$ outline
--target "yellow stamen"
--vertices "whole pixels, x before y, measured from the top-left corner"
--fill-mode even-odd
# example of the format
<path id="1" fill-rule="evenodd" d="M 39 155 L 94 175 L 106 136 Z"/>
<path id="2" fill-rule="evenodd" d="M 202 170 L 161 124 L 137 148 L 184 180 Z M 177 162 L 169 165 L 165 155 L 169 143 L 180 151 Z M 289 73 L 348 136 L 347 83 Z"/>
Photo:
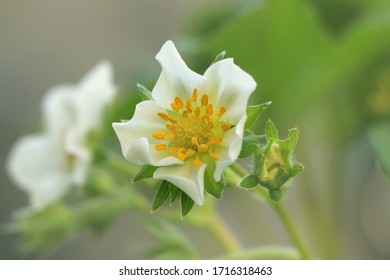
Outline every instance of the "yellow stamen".
<path id="1" fill-rule="evenodd" d="M 157 113 L 157 115 L 166 121 L 168 121 L 169 117 L 169 116 L 161 112 Z"/>
<path id="2" fill-rule="evenodd" d="M 175 130 L 175 126 L 171 125 L 167 124 L 169 125 L 166 125 L 166 128 L 171 131 L 174 132 L 175 132 L 176 128 Z"/>
<path id="3" fill-rule="evenodd" d="M 202 96 L 201 103 L 204 107 L 205 106 L 208 104 L 208 96 L 209 95 L 205 94 Z"/>
<path id="4" fill-rule="evenodd" d="M 220 106 L 220 109 L 219 116 L 221 116 L 226 112 L 226 108 L 222 106 L 221 108 Z"/>
<path id="5" fill-rule="evenodd" d="M 208 104 L 206 108 L 206 113 L 211 116 L 213 113 L 213 108 L 212 104 Z"/>
<path id="6" fill-rule="evenodd" d="M 212 123 L 211 120 L 208 124 L 208 125 L 210 128 L 211 129 L 215 128 L 214 127 L 213 121 Z"/>
<path id="7" fill-rule="evenodd" d="M 158 144 L 155 146 L 156 150 L 160 151 L 164 151 L 167 150 L 167 145 L 163 144 Z"/>
<path id="8" fill-rule="evenodd" d="M 208 145 L 206 144 L 200 144 L 198 149 L 200 153 L 201 152 L 204 152 L 208 150 Z"/>
<path id="9" fill-rule="evenodd" d="M 197 157 L 196 159 L 192 161 L 194 165 L 198 168 L 201 166 L 201 162 Z"/>
<path id="10" fill-rule="evenodd" d="M 198 116 L 199 116 L 200 112 L 200 108 L 198 106 L 195 110 L 195 115 Z"/>
<path id="11" fill-rule="evenodd" d="M 193 98 L 191 97 L 187 99 L 187 106 L 191 106 L 192 101 L 193 103 Z"/>
<path id="12" fill-rule="evenodd" d="M 192 98 L 194 102 L 197 102 L 198 93 L 197 88 L 194 88 Z"/>
<path id="13" fill-rule="evenodd" d="M 179 151 L 177 155 L 177 157 L 178 159 L 183 161 L 187 158 L 186 155 L 187 154 L 185 154 L 180 151 Z"/>
<path id="14" fill-rule="evenodd" d="M 179 105 L 178 105 L 175 103 L 171 103 L 171 106 L 174 111 L 179 112 L 180 108 Z"/>
<path id="15" fill-rule="evenodd" d="M 164 131 L 158 131 L 154 133 L 153 132 L 152 136 L 157 139 L 162 140 L 164 139 L 164 137 L 167 133 Z"/>
<path id="16" fill-rule="evenodd" d="M 184 107 L 184 105 L 182 101 L 179 97 L 175 97 L 174 101 L 175 103 L 176 104 L 177 104 L 180 109 Z"/>
<path id="17" fill-rule="evenodd" d="M 221 127 L 223 131 L 226 131 L 230 129 L 231 127 L 231 126 L 227 124 L 223 124 Z"/>
<path id="18" fill-rule="evenodd" d="M 171 147 L 169 151 L 172 153 L 174 153 L 178 151 L 180 149 L 177 147 L 172 147 L 172 149 Z"/>
<path id="19" fill-rule="evenodd" d="M 214 143 L 218 144 L 223 142 L 223 138 L 221 137 L 216 137 L 214 141 Z"/>
<path id="20" fill-rule="evenodd" d="M 166 137 L 168 140 L 171 140 L 175 138 L 175 135 L 173 134 L 167 134 Z"/>
<path id="21" fill-rule="evenodd" d="M 209 155 L 210 157 L 216 160 L 219 160 L 219 158 L 217 154 L 212 152 L 210 152 Z"/>
<path id="22" fill-rule="evenodd" d="M 195 155 L 196 152 L 192 149 L 188 149 L 186 152 L 186 157 L 188 158 L 194 155 Z"/>

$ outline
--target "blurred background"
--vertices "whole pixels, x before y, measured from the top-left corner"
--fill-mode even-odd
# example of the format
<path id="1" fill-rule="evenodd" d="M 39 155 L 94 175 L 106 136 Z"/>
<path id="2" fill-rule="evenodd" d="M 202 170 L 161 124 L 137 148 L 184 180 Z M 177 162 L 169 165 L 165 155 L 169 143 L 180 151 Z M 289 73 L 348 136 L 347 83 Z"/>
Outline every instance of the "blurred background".
<path id="1" fill-rule="evenodd" d="M 113 63 L 117 85 L 136 95 L 136 83 L 152 85 L 157 79 L 160 68 L 154 57 L 164 42 L 173 39 L 189 67 L 202 73 L 219 52 L 226 50 L 228 57 L 234 57 L 236 63 L 255 78 L 259 86 L 251 98 L 253 104 L 272 100 L 273 104 L 261 117 L 255 129 L 260 135 L 268 118 L 272 118 L 284 137 L 290 127 L 299 127 L 300 135 L 296 157 L 307 169 L 296 179 L 287 194 L 286 203 L 310 251 L 321 259 L 390 259 L 390 185 L 384 174 L 390 175 L 390 2 L 386 0 L 255 0 L 181 1 L 177 0 L 155 1 L 96 1 L 0 0 L 0 128 L 1 132 L 0 171 L 1 192 L 0 197 L 0 225 L 11 223 L 13 212 L 28 205 L 27 197 L 11 181 L 5 170 L 6 159 L 12 145 L 19 136 L 37 131 L 41 118 L 40 102 L 43 95 L 53 86 L 63 83 L 75 83 L 100 60 L 107 59 Z M 143 218 L 152 214 L 123 212 L 99 237 L 83 232 L 65 240 L 51 252 L 27 252 L 20 250 L 21 238 L 2 229 L 0 233 L 0 259 L 46 258 L 55 259 L 126 259 L 151 258 L 144 251 L 156 244 L 156 238 L 145 233 L 141 226 Z M 262 245 L 291 245 L 290 241 L 271 209 L 255 200 L 245 191 L 230 187 L 218 203 L 218 211 L 246 248 Z M 195 244 L 199 258 L 210 258 L 220 254 L 220 248 L 206 233 L 178 223 L 179 228 Z M 151 215 L 158 221 L 157 211 Z"/>

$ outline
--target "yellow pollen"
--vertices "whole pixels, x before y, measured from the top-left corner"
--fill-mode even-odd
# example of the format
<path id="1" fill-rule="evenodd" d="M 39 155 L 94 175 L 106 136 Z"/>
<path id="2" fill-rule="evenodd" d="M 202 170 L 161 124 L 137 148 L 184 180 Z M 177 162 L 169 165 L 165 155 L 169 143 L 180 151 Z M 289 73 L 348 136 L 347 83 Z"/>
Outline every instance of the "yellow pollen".
<path id="1" fill-rule="evenodd" d="M 191 149 L 188 149 L 186 152 L 186 157 L 191 157 L 196 154 L 195 150 Z"/>
<path id="2" fill-rule="evenodd" d="M 190 159 L 194 165 L 198 168 L 208 160 L 220 160 L 220 157 L 214 152 L 223 141 L 224 134 L 233 127 L 230 123 L 221 121 L 221 116 L 228 110 L 222 106 L 217 109 L 213 104 L 209 103 L 209 98 L 208 94 L 201 94 L 198 101 L 198 91 L 195 87 L 191 96 L 185 100 L 179 97 L 175 97 L 172 103 L 170 104 L 173 111 L 163 112 L 158 112 L 157 115 L 165 121 L 165 128 L 154 132 L 151 136 L 158 140 L 165 140 L 160 144 L 156 144 L 155 149 L 159 151 L 166 151 L 170 154 L 166 156 L 172 156 L 182 161 Z"/>
<path id="3" fill-rule="evenodd" d="M 210 157 L 216 160 L 219 160 L 219 158 L 217 154 L 212 152 L 210 152 L 209 155 Z"/>
<path id="4" fill-rule="evenodd" d="M 192 161 L 194 165 L 198 168 L 201 166 L 201 162 L 197 157 L 196 159 Z"/>
<path id="5" fill-rule="evenodd" d="M 220 107 L 219 117 L 220 116 L 221 116 L 226 112 L 226 108 L 224 107 Z"/>
<path id="6" fill-rule="evenodd" d="M 176 103 L 171 103 L 171 106 L 174 111 L 179 112 L 180 108 Z"/>
<path id="7" fill-rule="evenodd" d="M 152 136 L 157 139 L 162 140 L 164 139 L 164 137 L 167 133 L 164 131 L 158 131 L 154 133 L 153 132 Z"/>
<path id="8" fill-rule="evenodd" d="M 168 140 L 171 140 L 175 138 L 175 135 L 173 134 L 167 134 L 166 137 Z"/>
<path id="9" fill-rule="evenodd" d="M 184 105 L 182 101 L 179 97 L 175 97 L 174 101 L 177 106 L 178 104 L 178 106 L 180 109 L 184 107 Z"/>
<path id="10" fill-rule="evenodd" d="M 167 145 L 163 144 L 158 144 L 155 146 L 156 150 L 160 151 L 164 151 L 167 150 Z"/>
<path id="11" fill-rule="evenodd" d="M 208 104 L 208 95 L 206 94 L 204 94 L 201 99 L 201 103 L 204 107 L 205 106 Z"/>
<path id="12" fill-rule="evenodd" d="M 206 108 L 206 113 L 210 116 L 214 115 L 213 114 L 213 108 L 212 104 L 208 104 Z"/>
<path id="13" fill-rule="evenodd" d="M 223 124 L 221 127 L 223 131 L 226 131 L 230 129 L 231 127 L 231 126 L 227 124 Z"/>
<path id="14" fill-rule="evenodd" d="M 206 144 L 200 144 L 198 149 L 200 153 L 201 152 L 204 152 L 208 150 L 208 145 Z"/>
<path id="15" fill-rule="evenodd" d="M 197 102 L 198 93 L 197 88 L 194 88 L 192 98 L 194 102 Z"/>

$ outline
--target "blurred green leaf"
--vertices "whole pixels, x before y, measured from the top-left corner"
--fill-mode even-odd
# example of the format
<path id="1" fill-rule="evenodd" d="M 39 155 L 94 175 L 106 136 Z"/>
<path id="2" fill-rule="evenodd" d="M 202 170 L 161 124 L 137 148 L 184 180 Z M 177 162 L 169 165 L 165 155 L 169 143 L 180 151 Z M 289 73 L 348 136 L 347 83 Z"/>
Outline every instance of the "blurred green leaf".
<path id="1" fill-rule="evenodd" d="M 157 209 L 169 198 L 170 194 L 170 183 L 167 181 L 163 180 L 160 184 L 154 198 L 152 207 L 152 211 L 153 211 Z"/>
<path id="2" fill-rule="evenodd" d="M 259 144 L 259 137 L 255 135 L 251 132 L 249 130 L 245 130 L 247 131 L 244 131 L 244 135 L 241 149 L 240 153 L 238 157 L 240 158 L 244 158 L 249 156 L 258 148 Z"/>
<path id="3" fill-rule="evenodd" d="M 258 185 L 258 179 L 256 175 L 251 174 L 247 176 L 239 183 L 239 187 L 240 186 L 244 188 L 252 188 Z"/>
<path id="4" fill-rule="evenodd" d="M 368 136 L 376 156 L 380 164 L 385 175 L 390 179 L 390 124 L 380 123 L 382 124 L 373 125 L 368 131 Z"/>
<path id="5" fill-rule="evenodd" d="M 138 172 L 134 178 L 133 181 L 136 182 L 142 179 L 148 178 L 152 178 L 154 173 L 158 167 L 149 165 L 144 165 Z"/>
<path id="6" fill-rule="evenodd" d="M 251 127 L 256 121 L 262 112 L 266 110 L 272 103 L 271 101 L 269 102 L 251 106 L 248 106 L 246 110 L 247 118 L 245 125 L 245 129 L 247 129 Z"/>
<path id="7" fill-rule="evenodd" d="M 146 87 L 141 84 L 137 84 L 138 91 L 142 100 L 151 100 L 153 99 L 151 94 L 151 90 L 150 92 Z"/>
<path id="8" fill-rule="evenodd" d="M 188 195 L 183 192 L 181 194 L 181 203 L 182 213 L 182 217 L 186 216 L 191 210 L 194 204 L 194 202 Z"/>
<path id="9" fill-rule="evenodd" d="M 204 186 L 206 191 L 213 196 L 217 198 L 221 198 L 222 194 L 223 191 L 226 185 L 226 183 L 222 175 L 220 182 L 216 182 L 214 178 L 215 164 L 215 162 L 210 162 L 207 167 L 205 171 L 204 178 Z"/>

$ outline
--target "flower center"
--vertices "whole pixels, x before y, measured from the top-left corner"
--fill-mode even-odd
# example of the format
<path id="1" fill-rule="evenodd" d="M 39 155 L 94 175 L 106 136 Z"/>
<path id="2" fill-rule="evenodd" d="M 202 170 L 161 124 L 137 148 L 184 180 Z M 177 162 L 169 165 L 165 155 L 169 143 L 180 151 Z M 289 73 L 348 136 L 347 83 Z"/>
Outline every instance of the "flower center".
<path id="1" fill-rule="evenodd" d="M 156 114 L 166 122 L 166 130 L 159 130 L 152 134 L 153 138 L 163 141 L 163 143 L 154 145 L 157 151 L 169 151 L 172 155 L 180 160 L 185 160 L 191 157 L 193 163 L 196 167 L 200 167 L 201 163 L 209 158 L 219 161 L 219 157 L 215 151 L 215 147 L 219 144 L 223 142 L 223 137 L 233 126 L 228 123 L 220 121 L 221 116 L 226 112 L 226 108 L 222 106 L 219 111 L 215 112 L 212 104 L 209 103 L 209 99 L 207 94 L 203 94 L 198 100 L 198 90 L 195 88 L 191 97 L 187 99 L 185 103 L 177 96 L 171 104 L 173 111 L 169 111 L 165 113 L 161 112 Z"/>

